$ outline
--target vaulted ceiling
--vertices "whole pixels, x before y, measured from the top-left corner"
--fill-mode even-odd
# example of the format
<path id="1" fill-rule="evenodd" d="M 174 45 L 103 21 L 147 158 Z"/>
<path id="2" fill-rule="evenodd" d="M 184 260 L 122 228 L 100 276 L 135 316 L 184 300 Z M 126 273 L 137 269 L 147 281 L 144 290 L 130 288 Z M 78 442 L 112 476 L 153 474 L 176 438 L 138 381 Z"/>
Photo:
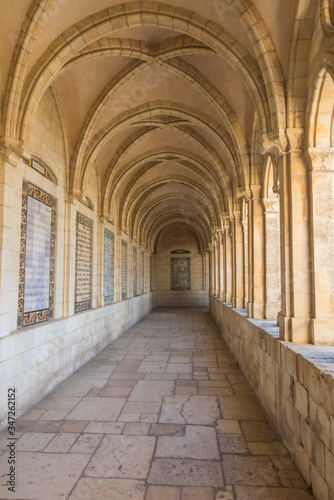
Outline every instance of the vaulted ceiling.
<path id="1" fill-rule="evenodd" d="M 29 143 L 29 131 L 42 95 L 51 87 L 60 107 L 67 150 L 68 187 L 72 193 L 85 193 L 92 168 L 98 171 L 100 197 L 98 212 L 113 218 L 120 228 L 147 246 L 153 247 L 160 235 L 174 227 L 190 228 L 196 234 L 200 249 L 206 247 L 215 228 L 220 225 L 224 216 L 232 211 L 235 191 L 246 187 L 250 181 L 250 151 L 256 128 L 263 134 L 285 126 L 284 80 L 288 69 L 288 54 L 293 2 L 289 0 L 170 0 L 166 2 L 125 1 L 121 4 L 115 0 L 11 0 L 2 5 L 1 28 L 4 43 L 1 56 L 2 92 L 7 84 L 4 107 L 6 119 L 3 135 Z"/>

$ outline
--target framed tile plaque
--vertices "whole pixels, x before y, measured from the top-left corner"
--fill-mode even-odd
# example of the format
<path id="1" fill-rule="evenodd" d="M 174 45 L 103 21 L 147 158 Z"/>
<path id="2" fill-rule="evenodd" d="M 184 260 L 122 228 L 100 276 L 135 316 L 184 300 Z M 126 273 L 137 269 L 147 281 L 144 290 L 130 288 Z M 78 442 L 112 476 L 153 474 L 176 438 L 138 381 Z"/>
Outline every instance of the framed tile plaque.
<path id="1" fill-rule="evenodd" d="M 144 252 L 142 249 L 141 254 L 141 294 L 144 294 Z"/>
<path id="2" fill-rule="evenodd" d="M 104 304 L 109 304 L 113 302 L 114 282 L 113 284 L 114 278 L 114 237 L 113 233 L 106 229 L 104 231 Z"/>
<path id="3" fill-rule="evenodd" d="M 132 277 L 133 285 L 133 297 L 137 296 L 137 247 L 133 246 L 133 279 Z"/>
<path id="4" fill-rule="evenodd" d="M 55 252 L 56 230 L 56 199 L 50 195 L 27 181 L 23 179 L 22 192 L 20 258 L 19 285 L 18 316 L 17 327 L 26 326 L 47 320 L 53 317 L 54 306 Z"/>
<path id="5" fill-rule="evenodd" d="M 75 313 L 92 308 L 92 264 L 93 256 L 92 252 L 93 248 L 93 221 L 90 219 L 77 212 L 76 221 L 76 251 L 75 274 Z"/>
<path id="6" fill-rule="evenodd" d="M 121 242 L 121 292 L 122 300 L 126 299 L 127 297 L 127 244 L 128 243 L 123 240 Z"/>
<path id="7" fill-rule="evenodd" d="M 171 257 L 171 290 L 191 290 L 191 276 L 190 257 Z"/>

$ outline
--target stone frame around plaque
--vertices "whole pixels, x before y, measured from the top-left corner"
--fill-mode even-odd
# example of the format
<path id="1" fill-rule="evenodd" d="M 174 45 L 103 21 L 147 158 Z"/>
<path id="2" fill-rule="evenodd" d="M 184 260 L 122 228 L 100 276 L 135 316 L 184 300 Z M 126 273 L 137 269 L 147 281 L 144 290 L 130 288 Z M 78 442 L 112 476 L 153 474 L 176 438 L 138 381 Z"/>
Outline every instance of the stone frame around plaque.
<path id="1" fill-rule="evenodd" d="M 133 297 L 136 297 L 137 295 L 137 247 L 135 246 L 133 246 L 133 260 L 132 279 L 133 293 Z"/>
<path id="2" fill-rule="evenodd" d="M 93 263 L 93 220 L 86 217 L 79 212 L 76 212 L 76 235 L 75 258 L 75 291 L 74 312 L 77 313 L 86 310 L 91 309 L 92 305 L 92 285 Z M 80 223 L 89 229 L 89 240 L 88 244 L 89 252 L 88 289 L 89 287 L 89 299 L 81 301 L 77 301 L 78 291 L 78 273 L 79 253 L 78 255 L 79 247 L 78 243 L 79 227 Z"/>
<path id="3" fill-rule="evenodd" d="M 56 198 L 34 185 L 25 179 L 23 179 L 22 186 L 21 230 L 20 249 L 19 287 L 18 300 L 18 309 L 17 326 L 18 328 L 46 321 L 53 318 L 54 310 L 55 274 L 56 231 L 57 202 Z M 24 312 L 24 307 L 26 283 L 26 261 L 27 239 L 28 209 L 28 196 L 46 205 L 51 208 L 50 246 L 50 253 L 49 257 L 50 261 L 49 290 L 49 307 L 34 311 Z"/>
<path id="4" fill-rule="evenodd" d="M 191 290 L 191 262 L 190 257 L 171 257 L 171 290 L 175 291 L 180 290 Z M 181 270 L 185 276 L 180 280 L 180 274 Z"/>
<path id="5" fill-rule="evenodd" d="M 128 269 L 128 257 L 127 246 L 127 242 L 123 240 L 121 240 L 121 296 L 122 300 L 126 300 L 127 298 L 128 276 L 127 277 Z"/>
<path id="6" fill-rule="evenodd" d="M 110 231 L 104 228 L 104 304 L 107 305 L 113 303 L 114 287 L 114 234 Z M 111 276 L 107 277 L 106 272 L 106 241 L 111 245 Z M 107 292 L 106 288 L 107 280 L 108 279 L 110 280 L 111 290 L 110 294 L 105 293 Z"/>

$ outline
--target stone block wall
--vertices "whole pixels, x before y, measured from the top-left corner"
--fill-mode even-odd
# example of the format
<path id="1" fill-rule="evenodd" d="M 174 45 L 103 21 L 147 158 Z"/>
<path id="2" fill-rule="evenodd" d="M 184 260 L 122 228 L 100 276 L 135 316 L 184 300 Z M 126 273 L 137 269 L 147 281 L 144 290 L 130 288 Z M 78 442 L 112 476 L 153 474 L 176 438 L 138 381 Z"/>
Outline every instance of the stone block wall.
<path id="1" fill-rule="evenodd" d="M 334 347 L 296 344 L 280 341 L 278 337 L 278 328 L 274 322 L 246 319 L 246 311 L 233 309 L 215 297 L 210 296 L 210 313 L 245 375 L 255 392 L 268 418 L 285 444 L 307 483 L 312 485 L 314 496 L 320 500 L 334 499 Z"/>
<path id="2" fill-rule="evenodd" d="M 18 407 L 17 416 L 21 415 L 31 406 L 41 399 L 56 386 L 71 375 L 99 352 L 147 314 L 156 306 L 155 293 L 148 293 L 140 296 L 100 308 L 88 310 L 71 317 L 42 323 L 22 329 L 17 330 L 10 335 L 0 339 L 0 430 L 6 425 L 7 409 L 5 405 L 8 388 L 16 387 Z"/>
<path id="3" fill-rule="evenodd" d="M 156 291 L 156 301 L 157 307 L 209 307 L 209 298 L 208 291 L 204 290 L 177 291 L 168 290 L 164 291 Z"/>

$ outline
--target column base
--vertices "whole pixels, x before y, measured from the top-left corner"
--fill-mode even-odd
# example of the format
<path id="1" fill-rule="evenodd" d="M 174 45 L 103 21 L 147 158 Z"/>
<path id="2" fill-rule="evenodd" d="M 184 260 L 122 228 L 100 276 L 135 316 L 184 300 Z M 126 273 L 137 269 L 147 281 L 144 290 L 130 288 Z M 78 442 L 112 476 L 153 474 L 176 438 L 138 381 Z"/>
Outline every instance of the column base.
<path id="1" fill-rule="evenodd" d="M 312 343 L 316 345 L 334 345 L 334 319 L 311 319 Z"/>
<path id="2" fill-rule="evenodd" d="M 307 343 L 312 343 L 311 326 L 311 319 L 305 318 L 286 317 L 279 313 L 278 316 L 278 323 L 280 334 L 280 339 L 284 341 L 304 344 Z"/>

